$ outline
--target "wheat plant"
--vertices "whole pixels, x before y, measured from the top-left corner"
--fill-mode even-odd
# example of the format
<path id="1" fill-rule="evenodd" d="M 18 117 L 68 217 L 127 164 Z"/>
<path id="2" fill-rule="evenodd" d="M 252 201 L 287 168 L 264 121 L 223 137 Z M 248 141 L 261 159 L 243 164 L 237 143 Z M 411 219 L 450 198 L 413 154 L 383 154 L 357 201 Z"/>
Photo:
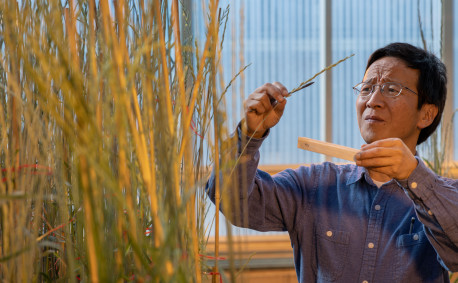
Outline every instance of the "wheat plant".
<path id="1" fill-rule="evenodd" d="M 232 164 L 221 153 L 228 144 L 225 123 L 224 87 L 218 78 L 222 34 L 227 13 L 219 9 L 217 0 L 211 0 L 206 13 L 207 30 L 204 42 L 182 37 L 181 28 L 187 27 L 186 14 L 178 0 L 62 1 L 58 0 L 24 1 L 5 0 L 0 5 L 0 162 L 2 173 L 0 187 L 0 281 L 5 282 L 127 282 L 201 282 L 205 274 L 218 274 L 217 268 L 208 271 L 203 250 L 210 227 L 203 226 L 207 209 L 203 188 L 211 164 L 220 169 Z"/>

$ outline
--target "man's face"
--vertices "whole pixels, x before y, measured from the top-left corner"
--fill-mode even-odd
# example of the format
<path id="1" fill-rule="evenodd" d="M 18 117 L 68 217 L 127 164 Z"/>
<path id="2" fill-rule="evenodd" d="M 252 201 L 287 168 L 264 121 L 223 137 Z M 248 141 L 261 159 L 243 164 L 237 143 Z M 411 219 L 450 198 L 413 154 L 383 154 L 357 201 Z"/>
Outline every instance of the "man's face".
<path id="1" fill-rule="evenodd" d="M 419 124 L 421 111 L 417 109 L 418 101 L 417 95 L 405 89 L 403 89 L 400 95 L 396 97 L 384 97 L 380 91 L 380 87 L 376 87 L 374 92 L 368 97 L 364 97 L 358 96 L 356 104 L 358 122 L 361 134 L 366 143 L 371 143 L 377 140 L 388 138 L 399 138 L 403 140 L 405 144 L 414 149 L 420 132 Z M 417 86 L 419 71 L 414 69 L 408 68 L 403 60 L 393 57 L 383 57 L 372 64 L 367 70 L 364 77 L 363 82 L 375 84 L 381 84 L 387 82 L 396 82 L 405 86 L 418 93 Z"/>

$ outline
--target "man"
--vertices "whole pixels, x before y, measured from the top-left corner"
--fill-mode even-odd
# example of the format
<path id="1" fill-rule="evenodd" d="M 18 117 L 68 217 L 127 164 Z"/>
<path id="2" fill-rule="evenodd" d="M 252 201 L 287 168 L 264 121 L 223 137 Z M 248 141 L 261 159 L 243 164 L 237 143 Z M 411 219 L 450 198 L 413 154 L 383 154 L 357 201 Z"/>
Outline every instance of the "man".
<path id="1" fill-rule="evenodd" d="M 366 143 L 355 157 L 356 164 L 336 165 L 330 162 L 294 170 L 288 169 L 273 176 L 257 169 L 259 158 L 259 148 L 273 126 L 280 120 L 286 104 L 285 96 L 288 92 L 281 83 L 266 84 L 255 90 L 245 102 L 245 118 L 237 129 L 238 143 L 238 154 L 246 161 L 238 165 L 237 188 L 248 188 L 238 196 L 240 200 L 232 198 L 231 203 L 248 203 L 235 208 L 248 218 L 248 223 L 234 219 L 235 224 L 261 231 L 288 231 L 293 248 L 297 275 L 300 282 L 448 282 L 448 271 L 458 272 L 458 181 L 435 175 L 416 154 L 416 145 L 426 140 L 435 130 L 441 119 L 446 97 L 446 72 L 444 64 L 432 54 L 405 43 L 394 43 L 375 51 L 369 58 L 362 83 L 354 87 L 358 95 L 356 105 L 359 128 Z M 215 173 L 206 184 L 209 195 L 214 200 Z"/>

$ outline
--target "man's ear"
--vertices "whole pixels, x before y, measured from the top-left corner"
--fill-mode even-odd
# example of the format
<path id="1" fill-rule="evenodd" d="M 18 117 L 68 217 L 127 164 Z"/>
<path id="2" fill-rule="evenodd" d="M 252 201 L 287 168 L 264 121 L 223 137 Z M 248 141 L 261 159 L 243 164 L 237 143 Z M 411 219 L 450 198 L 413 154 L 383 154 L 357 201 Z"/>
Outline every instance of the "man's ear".
<path id="1" fill-rule="evenodd" d="M 436 105 L 432 104 L 425 104 L 421 107 L 420 112 L 420 117 L 417 126 L 419 129 L 423 129 L 427 127 L 432 124 L 434 120 L 438 113 L 438 108 Z"/>

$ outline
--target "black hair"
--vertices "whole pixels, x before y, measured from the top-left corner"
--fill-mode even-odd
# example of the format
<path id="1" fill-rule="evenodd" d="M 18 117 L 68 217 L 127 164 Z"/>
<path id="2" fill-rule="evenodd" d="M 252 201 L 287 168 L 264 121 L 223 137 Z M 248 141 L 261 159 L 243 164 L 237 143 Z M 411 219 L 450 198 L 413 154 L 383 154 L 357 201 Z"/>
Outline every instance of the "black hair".
<path id="1" fill-rule="evenodd" d="M 437 106 L 438 112 L 432 124 L 421 130 L 417 143 L 418 145 L 425 141 L 436 129 L 440 122 L 445 105 L 447 90 L 446 86 L 447 82 L 446 67 L 434 54 L 425 50 L 406 43 L 392 43 L 377 50 L 369 57 L 366 70 L 376 61 L 384 57 L 394 57 L 403 60 L 409 68 L 419 70 L 419 76 L 417 85 L 418 95 L 418 110 L 425 104 L 432 104 Z"/>

